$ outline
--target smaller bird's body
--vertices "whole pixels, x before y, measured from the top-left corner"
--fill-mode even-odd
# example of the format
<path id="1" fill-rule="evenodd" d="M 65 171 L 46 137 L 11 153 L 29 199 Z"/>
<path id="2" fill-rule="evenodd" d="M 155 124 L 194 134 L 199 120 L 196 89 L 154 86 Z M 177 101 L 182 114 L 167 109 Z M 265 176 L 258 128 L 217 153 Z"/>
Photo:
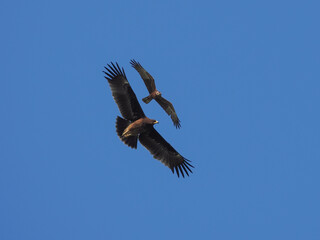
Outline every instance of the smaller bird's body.
<path id="1" fill-rule="evenodd" d="M 140 63 L 135 61 L 136 60 L 131 60 L 130 62 L 133 68 L 135 68 L 138 72 L 143 80 L 149 92 L 149 96 L 146 97 L 141 100 L 147 104 L 154 99 L 165 111 L 171 118 L 175 127 L 180 128 L 181 126 L 180 121 L 177 115 L 172 103 L 164 98 L 161 93 L 161 92 L 156 89 L 154 78 L 142 67 Z"/>
<path id="2" fill-rule="evenodd" d="M 150 95 L 142 99 L 144 103 L 145 102 L 147 104 L 154 99 L 157 101 L 156 99 L 160 98 L 161 96 L 161 92 L 157 91 L 159 90 L 155 90 L 149 94 Z"/>

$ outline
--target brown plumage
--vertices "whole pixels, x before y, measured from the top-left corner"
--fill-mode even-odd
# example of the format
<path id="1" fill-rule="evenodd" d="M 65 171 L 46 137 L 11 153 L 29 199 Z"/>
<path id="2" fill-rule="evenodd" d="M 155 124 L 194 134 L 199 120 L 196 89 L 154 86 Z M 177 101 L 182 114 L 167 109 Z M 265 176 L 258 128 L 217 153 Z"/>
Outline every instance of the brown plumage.
<path id="1" fill-rule="evenodd" d="M 111 89 L 113 97 L 120 111 L 123 118 L 118 116 L 116 120 L 116 131 L 121 140 L 127 145 L 132 148 L 137 148 L 137 140 L 139 139 L 140 143 L 152 154 L 154 158 L 160 161 L 171 169 L 174 174 L 175 170 L 178 176 L 186 174 L 189 176 L 189 172 L 193 173 L 190 168 L 193 167 L 188 160 L 183 157 L 154 129 L 153 125 L 159 122 L 146 117 L 127 79 L 123 67 L 121 70 L 117 63 L 115 64 L 112 63 L 104 68 L 108 71 L 102 71 L 106 74 L 105 78 L 107 79 Z"/>
<path id="2" fill-rule="evenodd" d="M 147 105 L 152 99 L 155 99 L 158 103 L 166 112 L 171 118 L 176 128 L 180 128 L 181 126 L 180 121 L 171 102 L 162 97 L 162 95 L 156 88 L 155 82 L 152 76 L 142 67 L 140 63 L 134 60 L 129 61 L 134 69 L 135 68 L 138 72 L 143 80 L 149 92 L 149 96 L 146 97 L 142 99 Z"/>

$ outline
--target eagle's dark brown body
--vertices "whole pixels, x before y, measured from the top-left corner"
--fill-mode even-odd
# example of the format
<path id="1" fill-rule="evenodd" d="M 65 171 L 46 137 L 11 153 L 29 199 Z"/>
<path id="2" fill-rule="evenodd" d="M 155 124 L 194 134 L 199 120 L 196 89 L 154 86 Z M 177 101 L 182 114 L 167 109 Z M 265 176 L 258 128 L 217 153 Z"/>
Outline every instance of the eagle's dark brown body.
<path id="1" fill-rule="evenodd" d="M 137 136 L 142 133 L 143 133 L 148 130 L 147 126 L 150 125 L 152 126 L 153 125 L 158 123 L 158 121 L 150 119 L 146 117 L 145 117 L 137 120 L 130 124 L 123 132 L 121 137 L 125 138 L 128 137 L 133 136 Z"/>

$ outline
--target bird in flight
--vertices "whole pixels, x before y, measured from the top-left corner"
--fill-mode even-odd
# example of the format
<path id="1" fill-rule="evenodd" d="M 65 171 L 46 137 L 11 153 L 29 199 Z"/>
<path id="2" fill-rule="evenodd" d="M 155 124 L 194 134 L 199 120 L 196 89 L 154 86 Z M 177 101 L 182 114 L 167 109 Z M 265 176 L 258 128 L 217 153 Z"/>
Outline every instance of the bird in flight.
<path id="1" fill-rule="evenodd" d="M 180 128 L 181 126 L 180 121 L 177 115 L 172 103 L 164 98 L 163 98 L 161 93 L 156 89 L 156 87 L 154 79 L 141 65 L 141 64 L 133 59 L 130 62 L 133 68 L 135 68 L 140 75 L 144 82 L 149 92 L 149 96 L 146 97 L 142 99 L 147 105 L 151 100 L 155 99 L 158 103 L 172 119 L 173 123 L 176 128 Z"/>
<path id="2" fill-rule="evenodd" d="M 181 155 L 156 131 L 153 125 L 158 123 L 158 121 L 146 117 L 138 101 L 136 96 L 127 79 L 123 68 L 121 69 L 117 63 L 111 63 L 112 64 L 107 64 L 106 71 L 102 71 L 106 74 L 105 78 L 107 79 L 111 89 L 112 95 L 118 107 L 123 118 L 118 116 L 116 120 L 116 132 L 120 139 L 127 145 L 132 148 L 136 149 L 138 139 L 141 144 L 152 154 L 154 158 L 161 161 L 165 165 L 170 168 L 173 173 L 175 171 L 178 177 L 185 174 L 189 177 L 189 173 L 193 171 L 189 168 L 193 168 L 189 161 Z"/>

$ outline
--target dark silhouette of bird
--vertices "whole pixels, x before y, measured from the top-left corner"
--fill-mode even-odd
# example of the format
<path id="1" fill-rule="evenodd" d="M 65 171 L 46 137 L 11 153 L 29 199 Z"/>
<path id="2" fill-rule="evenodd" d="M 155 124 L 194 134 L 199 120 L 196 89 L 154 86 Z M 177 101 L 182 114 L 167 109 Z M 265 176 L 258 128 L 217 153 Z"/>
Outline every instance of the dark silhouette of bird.
<path id="1" fill-rule="evenodd" d="M 133 68 L 135 68 L 140 75 L 144 82 L 149 92 L 149 96 L 146 97 L 142 99 L 147 105 L 153 99 L 155 99 L 158 103 L 172 119 L 173 123 L 176 128 L 180 128 L 181 126 L 180 121 L 177 115 L 172 103 L 164 98 L 163 98 L 161 93 L 156 88 L 155 82 L 153 77 L 141 66 L 141 64 L 133 59 L 130 62 Z"/>
<path id="2" fill-rule="evenodd" d="M 138 101 L 136 96 L 127 79 L 123 67 L 121 70 L 118 63 L 114 64 L 112 63 L 105 67 L 106 71 L 102 71 L 106 74 L 105 78 L 107 79 L 111 89 L 112 95 L 118 107 L 123 118 L 118 116 L 116 120 L 116 132 L 120 139 L 128 146 L 135 149 L 137 148 L 137 140 L 139 139 L 140 143 L 152 154 L 154 158 L 161 161 L 165 165 L 171 169 L 173 173 L 176 171 L 178 178 L 180 174 L 184 177 L 184 173 L 189 176 L 189 172 L 193 173 L 190 168 L 193 167 L 186 158 L 181 155 L 157 132 L 153 126 L 155 124 L 159 122 L 157 121 L 146 117 Z"/>

